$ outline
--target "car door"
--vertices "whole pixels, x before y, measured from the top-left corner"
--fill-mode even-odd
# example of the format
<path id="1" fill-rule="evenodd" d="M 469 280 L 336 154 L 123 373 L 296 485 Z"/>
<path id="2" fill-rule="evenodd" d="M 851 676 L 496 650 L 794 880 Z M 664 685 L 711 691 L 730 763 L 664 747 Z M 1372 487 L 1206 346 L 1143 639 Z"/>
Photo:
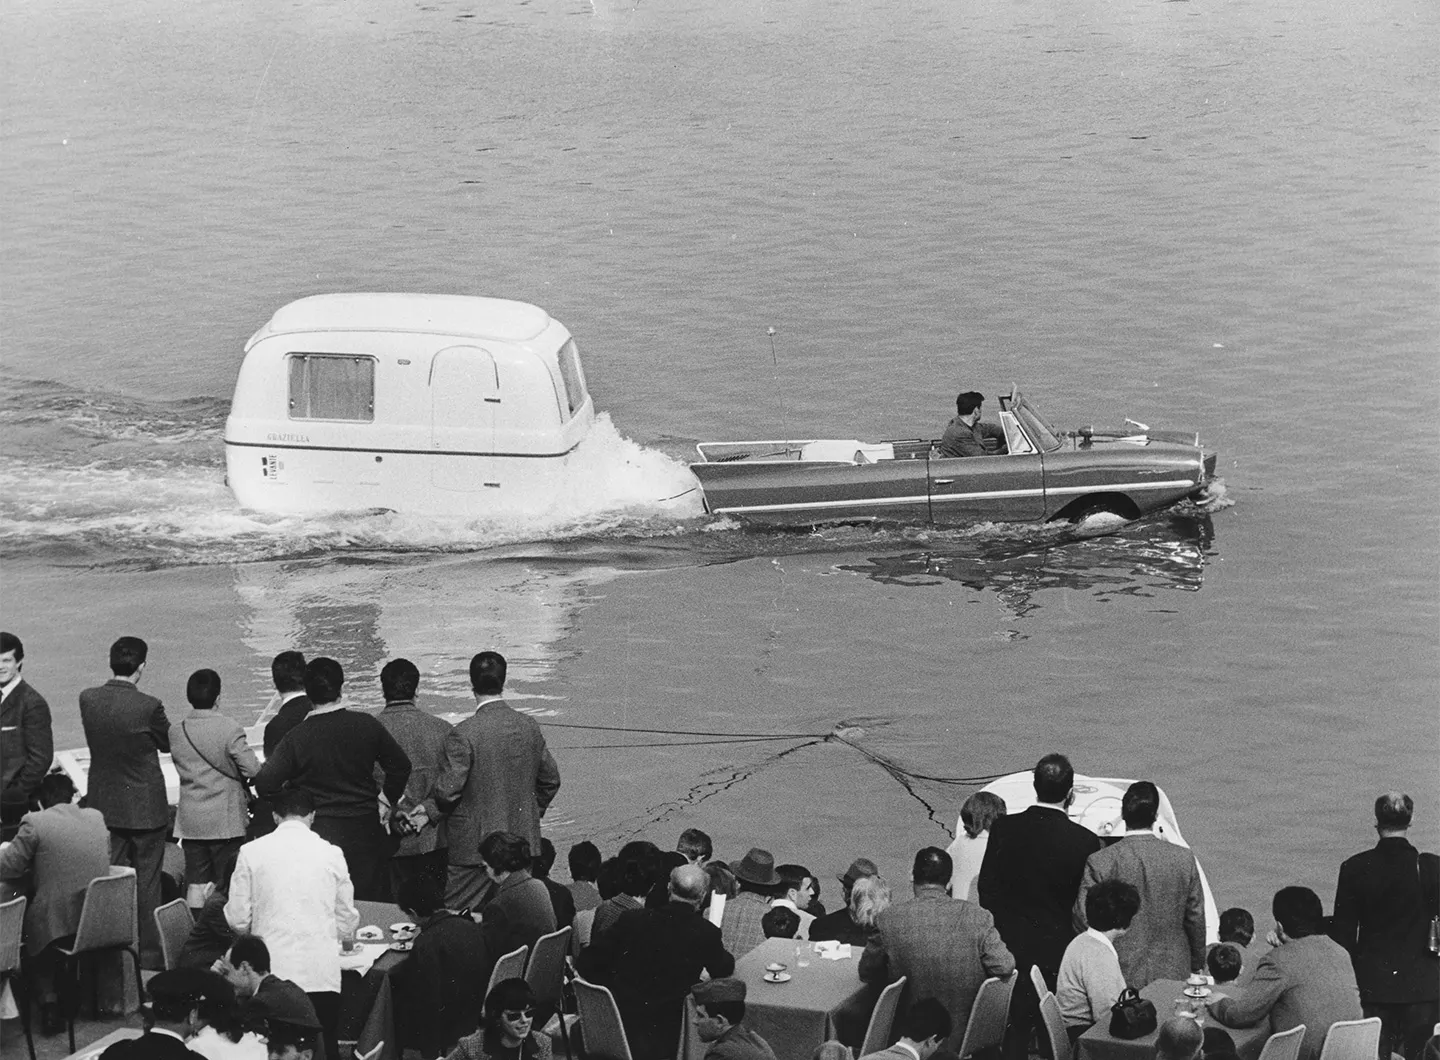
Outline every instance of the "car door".
<path id="1" fill-rule="evenodd" d="M 1045 515 L 1044 483 L 1042 457 L 1039 451 L 988 456 L 931 458 L 928 463 L 931 519 L 935 524 L 963 524 L 988 521 L 1042 521 Z"/>
<path id="2" fill-rule="evenodd" d="M 432 455 L 431 472 L 432 484 L 439 489 L 461 492 L 477 492 L 499 487 L 495 454 L 496 419 L 501 400 L 499 374 L 494 359 L 486 350 L 471 346 L 453 346 L 441 350 L 433 356 L 430 375 L 432 413 L 431 440 Z"/>

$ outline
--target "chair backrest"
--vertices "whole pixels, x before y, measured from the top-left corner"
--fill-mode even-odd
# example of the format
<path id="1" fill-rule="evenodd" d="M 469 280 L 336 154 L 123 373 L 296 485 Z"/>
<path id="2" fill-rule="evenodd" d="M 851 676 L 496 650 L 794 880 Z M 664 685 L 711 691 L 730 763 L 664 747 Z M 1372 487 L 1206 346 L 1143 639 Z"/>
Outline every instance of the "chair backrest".
<path id="1" fill-rule="evenodd" d="M 26 896 L 21 896 L 0 905 L 0 973 L 8 973 L 18 971 L 21 965 L 23 930 L 27 901 Z"/>
<path id="2" fill-rule="evenodd" d="M 1050 1044 L 1052 1060 L 1072 1060 L 1072 1048 L 1055 995 L 1046 988 L 1040 999 L 1040 1010 Z"/>
<path id="3" fill-rule="evenodd" d="M 595 912 L 594 908 L 577 912 L 572 923 L 573 934 L 571 938 L 572 954 L 576 956 L 586 947 L 590 944 Z"/>
<path id="4" fill-rule="evenodd" d="M 861 1049 L 857 1056 L 864 1056 L 886 1049 L 891 1043 L 890 1039 L 897 1007 L 907 979 L 903 976 L 884 988 L 877 1001 L 871 1016 Z"/>
<path id="5" fill-rule="evenodd" d="M 629 1045 L 616 1003 L 610 991 L 577 977 L 572 983 L 575 993 L 580 1026 L 584 1043 L 584 1055 L 591 1060 L 632 1060 Z"/>
<path id="6" fill-rule="evenodd" d="M 384 1040 L 378 1042 L 372 1049 L 367 1052 L 361 1052 L 357 1050 L 354 1054 L 354 1060 L 378 1060 L 382 1053 L 384 1048 Z"/>
<path id="7" fill-rule="evenodd" d="M 1267 1039 L 1259 1056 L 1259 1060 L 1297 1060 L 1307 1026 L 1303 1023 L 1289 1030 L 1273 1034 Z"/>
<path id="8" fill-rule="evenodd" d="M 1013 973 L 1003 979 L 994 977 L 986 979 L 981 985 L 972 1007 L 959 1053 L 961 1060 L 983 1049 L 1000 1046 L 1004 1038 L 1011 998 L 1017 978 Z"/>
<path id="9" fill-rule="evenodd" d="M 1372 1060 L 1378 1053 L 1381 1021 L 1378 1016 L 1367 1019 L 1333 1022 L 1327 1031 L 1320 1055 L 1320 1060 Z"/>
<path id="10" fill-rule="evenodd" d="M 529 949 L 525 944 L 516 949 L 503 955 L 497 960 L 485 992 L 486 999 L 498 983 L 509 978 L 521 978 L 525 975 L 526 960 Z"/>
<path id="11" fill-rule="evenodd" d="M 567 926 L 536 940 L 523 976 L 538 1000 L 545 1005 L 554 1005 L 561 996 L 566 958 L 572 928 Z"/>
<path id="12" fill-rule="evenodd" d="M 1029 970 L 1030 979 L 1034 988 L 1037 999 L 1044 996 L 1043 995 L 1050 989 L 1044 978 L 1038 966 L 1032 965 Z"/>
<path id="13" fill-rule="evenodd" d="M 194 924 L 193 916 L 184 898 L 177 898 L 156 908 L 153 915 L 159 938 L 165 970 L 177 968 L 179 956 Z"/>
<path id="14" fill-rule="evenodd" d="M 87 886 L 73 948 L 74 953 L 79 953 L 121 947 L 135 948 L 137 944 L 137 878 L 134 872 L 93 878 Z"/>

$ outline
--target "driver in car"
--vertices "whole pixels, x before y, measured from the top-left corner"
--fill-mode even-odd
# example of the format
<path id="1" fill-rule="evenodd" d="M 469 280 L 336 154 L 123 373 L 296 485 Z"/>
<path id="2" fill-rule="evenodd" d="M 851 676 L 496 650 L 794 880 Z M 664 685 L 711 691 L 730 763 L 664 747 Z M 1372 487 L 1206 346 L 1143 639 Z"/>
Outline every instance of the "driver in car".
<path id="1" fill-rule="evenodd" d="M 980 416 L 984 395 L 972 391 L 959 394 L 956 400 L 957 416 L 950 421 L 937 448 L 941 457 L 965 457 L 1004 454 L 1008 452 L 1003 428 L 998 425 L 980 422 Z M 986 441 L 994 443 L 987 447 Z"/>

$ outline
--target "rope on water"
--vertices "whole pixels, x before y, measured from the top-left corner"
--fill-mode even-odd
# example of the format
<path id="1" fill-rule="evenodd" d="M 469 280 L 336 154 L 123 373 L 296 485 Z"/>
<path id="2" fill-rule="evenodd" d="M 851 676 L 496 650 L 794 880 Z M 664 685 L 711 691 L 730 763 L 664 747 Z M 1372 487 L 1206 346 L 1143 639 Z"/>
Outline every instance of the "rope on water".
<path id="1" fill-rule="evenodd" d="M 654 728 L 641 728 L 565 723 L 536 718 L 541 724 L 549 727 L 612 732 L 623 732 L 664 735 L 736 738 L 737 734 L 733 732 L 711 732 Z M 743 738 L 761 740 L 822 739 L 828 737 L 830 733 L 775 733 L 773 734 L 754 734 Z"/>

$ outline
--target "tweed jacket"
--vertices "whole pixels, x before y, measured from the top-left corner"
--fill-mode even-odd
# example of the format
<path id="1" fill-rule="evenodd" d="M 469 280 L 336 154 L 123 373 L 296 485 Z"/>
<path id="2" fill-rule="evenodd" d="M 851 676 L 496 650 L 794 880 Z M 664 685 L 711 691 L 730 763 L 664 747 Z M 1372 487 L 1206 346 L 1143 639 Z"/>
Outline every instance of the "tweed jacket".
<path id="1" fill-rule="evenodd" d="M 29 893 L 24 932 L 28 952 L 34 956 L 53 940 L 74 934 L 78 925 L 86 887 L 92 879 L 109 874 L 110 840 L 103 816 L 96 810 L 61 803 L 23 816 L 16 836 L 0 856 L 0 879 Z"/>
<path id="2" fill-rule="evenodd" d="M 949 897 L 941 886 L 921 886 L 912 900 L 887 908 L 877 919 L 877 935 L 867 944 L 859 965 L 859 977 L 866 982 L 887 983 L 906 975 L 905 1001 L 934 996 L 944 1004 L 952 1019 L 952 1033 L 941 1048 L 958 1049 L 980 984 L 989 976 L 1006 976 L 1016 969 L 1015 959 L 996 929 L 992 915 L 978 904 Z"/>
<path id="3" fill-rule="evenodd" d="M 138 690 L 132 682 L 114 677 L 107 684 L 80 692 L 79 703 L 82 722 L 91 757 L 88 781 L 88 805 L 102 812 L 110 829 L 152 830 L 167 827 L 170 819 L 165 783 L 159 764 L 159 753 L 170 751 L 170 724 L 161 701 Z"/>
<path id="4" fill-rule="evenodd" d="M 1197 863 L 1191 851 L 1148 832 L 1129 835 L 1089 857 L 1073 910 L 1073 923 L 1079 931 L 1088 927 L 1083 906 L 1091 886 L 1108 879 L 1119 879 L 1135 886 L 1140 895 L 1140 907 L 1127 932 L 1114 942 L 1126 982 L 1139 991 L 1156 979 L 1186 979 L 1192 972 L 1205 971 L 1206 927 L 1203 890 Z"/>
<path id="5" fill-rule="evenodd" d="M 418 833 L 401 839 L 394 856 L 403 857 L 428 853 L 446 846 L 445 829 L 433 795 L 433 789 L 443 767 L 445 743 L 452 729 L 451 724 L 418 708 L 413 701 L 393 701 L 386 704 L 376 717 L 405 752 L 411 763 L 411 771 L 400 807 L 408 811 L 423 804 L 427 815 L 427 824 Z M 376 767 L 377 784 L 382 778 L 382 771 Z"/>
<path id="6" fill-rule="evenodd" d="M 245 732 L 237 721 L 212 709 L 191 710 L 172 727 L 172 759 L 180 779 L 180 790 L 175 831 L 180 838 L 194 840 L 221 840 L 244 837 L 249 820 L 247 782 L 259 772 L 260 763 L 246 741 Z"/>
<path id="7" fill-rule="evenodd" d="M 763 916 L 769 909 L 769 898 L 751 891 L 742 890 L 739 894 L 727 901 L 722 916 L 721 926 L 725 948 L 736 956 L 743 956 L 765 941 L 762 923 Z"/>
<path id="8" fill-rule="evenodd" d="M 1333 937 L 1350 952 L 1363 1001 L 1374 1004 L 1411 1004 L 1435 1000 L 1440 994 L 1440 962 L 1426 951 L 1430 918 L 1440 914 L 1440 859 L 1434 854 L 1421 854 L 1402 836 L 1382 837 L 1373 849 L 1353 856 L 1342 863 L 1337 883 L 1332 930 Z"/>
<path id="9" fill-rule="evenodd" d="M 1306 1028 L 1298 1060 L 1316 1060 L 1332 1022 L 1362 1018 L 1359 992 L 1348 953 L 1333 940 L 1323 935 L 1311 935 L 1277 946 L 1260 959 L 1252 980 L 1232 997 L 1219 998 L 1208 1009 L 1220 1024 L 1233 1027 L 1253 1027 L 1269 1016 L 1271 1034 L 1287 1030 L 1303 1023 Z"/>
<path id="10" fill-rule="evenodd" d="M 540 818 L 560 788 L 560 775 L 554 759 L 548 750 L 538 722 L 516 711 L 500 698 L 480 704 L 473 715 L 454 726 L 445 743 L 444 770 L 435 788 L 435 797 L 441 805 L 454 805 L 447 820 L 448 860 L 451 865 L 480 865 L 479 842 L 487 834 L 501 829 L 528 839 L 533 855 L 540 847 Z"/>
<path id="11" fill-rule="evenodd" d="M 978 880 L 979 903 L 991 912 L 1002 938 L 1021 967 L 1036 964 L 1051 978 L 1056 973 L 1065 949 L 1076 933 L 1072 924 L 1072 911 L 1089 856 L 1101 848 L 1101 839 L 1058 809 L 1036 805 L 1018 813 L 994 820 Z"/>
<path id="12" fill-rule="evenodd" d="M 53 743 L 50 712 L 46 700 L 22 678 L 0 704 L 0 800 L 7 806 L 24 806 L 30 803 L 53 758 Z"/>

